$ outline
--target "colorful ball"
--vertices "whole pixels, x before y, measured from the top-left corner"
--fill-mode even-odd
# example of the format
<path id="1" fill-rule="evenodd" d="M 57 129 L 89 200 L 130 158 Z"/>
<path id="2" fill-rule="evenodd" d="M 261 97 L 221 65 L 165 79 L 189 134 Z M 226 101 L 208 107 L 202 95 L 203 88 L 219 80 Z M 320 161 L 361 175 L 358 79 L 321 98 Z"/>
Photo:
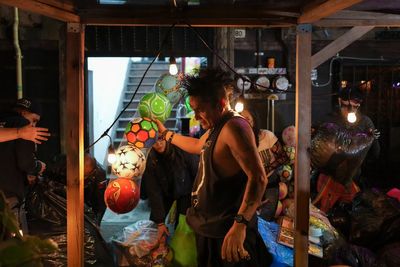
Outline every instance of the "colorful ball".
<path id="1" fill-rule="evenodd" d="M 292 169 L 290 165 L 282 165 L 278 170 L 278 174 L 280 178 L 281 182 L 287 182 L 291 180 L 292 176 Z"/>
<path id="2" fill-rule="evenodd" d="M 169 117 L 172 109 L 172 106 L 170 102 L 166 96 L 162 94 L 158 93 L 149 93 L 145 95 L 144 95 L 140 101 L 138 108 L 140 113 L 141 117 L 145 117 L 153 119 L 157 119 L 163 122 Z"/>
<path id="3" fill-rule="evenodd" d="M 200 130 L 200 124 L 198 120 L 196 120 L 194 112 L 192 111 L 185 116 L 188 118 L 190 118 L 189 125 L 189 132 L 190 136 L 195 136 Z"/>
<path id="4" fill-rule="evenodd" d="M 286 184 L 282 182 L 279 182 L 279 200 L 281 200 L 285 198 L 287 196 L 288 192 L 288 188 Z"/>
<path id="5" fill-rule="evenodd" d="M 193 110 L 190 105 L 190 98 L 188 94 L 185 98 L 185 104 L 187 111 L 187 113 L 189 113 L 193 111 Z"/>
<path id="6" fill-rule="evenodd" d="M 289 126 L 285 128 L 282 133 L 282 137 L 284 144 L 290 147 L 295 147 L 296 143 L 295 142 L 295 126 Z"/>
<path id="7" fill-rule="evenodd" d="M 158 137 L 158 129 L 157 125 L 154 121 L 149 118 L 144 117 L 144 118 L 139 117 L 135 118 L 127 124 L 125 131 L 125 135 L 127 140 L 129 144 L 141 149 L 144 148 L 150 148 L 156 141 Z"/>
<path id="8" fill-rule="evenodd" d="M 179 102 L 179 101 L 183 96 L 184 91 L 181 88 L 181 81 L 180 76 L 176 75 L 172 75 L 168 73 L 164 73 L 166 74 L 162 74 L 155 84 L 155 91 L 164 95 L 168 98 L 172 105 L 174 105 Z"/>
<path id="9" fill-rule="evenodd" d="M 295 148 L 290 146 L 285 146 L 287 145 L 283 146 L 283 149 L 286 153 L 289 159 L 289 164 L 294 164 L 295 158 Z"/>
<path id="10" fill-rule="evenodd" d="M 146 166 L 146 158 L 140 149 L 135 147 L 131 145 L 127 145 L 119 148 L 116 152 L 116 161 L 112 165 L 112 170 L 114 174 L 120 178 L 128 178 L 137 177 L 143 174 Z"/>
<path id="11" fill-rule="evenodd" d="M 129 212 L 134 209 L 137 205 L 139 201 L 140 197 L 140 191 L 138 185 L 132 180 L 124 178 L 119 178 L 109 182 L 104 194 L 104 200 L 106 204 L 109 209 L 116 213 L 121 214 Z"/>
<path id="12" fill-rule="evenodd" d="M 279 217 L 282 212 L 282 206 L 283 208 L 282 203 L 279 199 L 278 201 L 275 213 L 275 218 Z"/>

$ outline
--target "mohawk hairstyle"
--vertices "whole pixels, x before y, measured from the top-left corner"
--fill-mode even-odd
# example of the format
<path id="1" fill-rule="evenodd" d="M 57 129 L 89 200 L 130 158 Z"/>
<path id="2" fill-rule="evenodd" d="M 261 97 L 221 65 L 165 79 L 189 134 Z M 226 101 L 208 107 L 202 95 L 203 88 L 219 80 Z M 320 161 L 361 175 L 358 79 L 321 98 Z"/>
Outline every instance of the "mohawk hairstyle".
<path id="1" fill-rule="evenodd" d="M 198 75 L 187 75 L 182 83 L 182 87 L 188 91 L 189 96 L 199 97 L 202 101 L 211 103 L 212 105 L 216 105 L 219 101 L 221 99 L 226 97 L 226 89 L 233 87 L 233 80 L 228 72 L 224 71 L 219 68 L 207 68 L 200 71 Z"/>

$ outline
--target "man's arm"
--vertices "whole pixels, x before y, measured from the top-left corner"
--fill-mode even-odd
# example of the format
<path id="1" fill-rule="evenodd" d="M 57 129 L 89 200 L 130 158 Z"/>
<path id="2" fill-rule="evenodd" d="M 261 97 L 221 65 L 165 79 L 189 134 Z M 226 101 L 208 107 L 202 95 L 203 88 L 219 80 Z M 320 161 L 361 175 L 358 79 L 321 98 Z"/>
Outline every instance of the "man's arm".
<path id="1" fill-rule="evenodd" d="M 48 129 L 46 128 L 33 127 L 29 125 L 19 128 L 0 128 L 0 142 L 4 142 L 13 140 L 21 138 L 27 140 L 32 141 L 38 144 L 41 144 L 41 141 L 47 141 L 50 134 L 48 133 Z"/>
<path id="2" fill-rule="evenodd" d="M 158 128 L 160 134 L 165 133 L 165 140 L 169 140 L 173 134 L 173 136 L 170 142 L 185 151 L 192 154 L 200 154 L 203 147 L 208 137 L 209 133 L 209 131 L 208 131 L 202 135 L 200 139 L 195 138 L 181 135 L 175 133 L 175 135 L 172 131 L 164 132 L 168 130 L 167 129 L 159 120 L 155 120 L 157 124 Z"/>
<path id="3" fill-rule="evenodd" d="M 268 181 L 262 163 L 261 159 L 258 153 L 253 132 L 248 123 L 241 119 L 235 119 L 229 121 L 224 128 L 219 139 L 224 141 L 229 148 L 233 156 L 242 169 L 246 174 L 248 178 L 243 199 L 237 214 L 243 215 L 245 219 L 249 221 L 254 215 L 258 206 L 259 206 Z M 248 252 L 244 249 L 243 245 L 246 235 L 246 225 L 241 223 L 235 222 L 225 237 L 222 249 L 222 258 L 231 261 L 237 261 L 248 256 Z"/>

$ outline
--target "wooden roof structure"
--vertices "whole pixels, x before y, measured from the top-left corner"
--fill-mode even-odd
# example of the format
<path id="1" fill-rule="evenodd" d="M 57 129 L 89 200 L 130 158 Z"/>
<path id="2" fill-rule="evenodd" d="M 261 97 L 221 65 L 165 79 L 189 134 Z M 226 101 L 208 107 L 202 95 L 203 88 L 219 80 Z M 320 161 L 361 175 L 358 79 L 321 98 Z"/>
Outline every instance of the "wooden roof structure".
<path id="1" fill-rule="evenodd" d="M 84 82 L 84 25 L 162 26 L 167 25 L 202 27 L 297 27 L 296 68 L 296 123 L 295 202 L 296 211 L 295 220 L 295 266 L 308 266 L 309 190 L 309 173 L 310 159 L 307 151 L 310 146 L 311 112 L 311 69 L 316 67 L 356 40 L 376 26 L 393 27 L 400 27 L 400 1 L 386 0 L 288 0 L 284 1 L 274 0 L 129 0 L 0 0 L 0 4 L 10 6 L 56 19 L 67 23 L 66 43 L 67 43 L 66 63 L 67 112 L 69 120 L 66 131 L 67 157 L 67 168 L 68 172 L 67 183 L 67 242 L 68 266 L 78 267 L 84 265 L 83 240 L 84 225 L 83 218 L 83 172 Z M 311 53 L 311 35 L 312 27 L 354 27 L 313 56 Z"/>

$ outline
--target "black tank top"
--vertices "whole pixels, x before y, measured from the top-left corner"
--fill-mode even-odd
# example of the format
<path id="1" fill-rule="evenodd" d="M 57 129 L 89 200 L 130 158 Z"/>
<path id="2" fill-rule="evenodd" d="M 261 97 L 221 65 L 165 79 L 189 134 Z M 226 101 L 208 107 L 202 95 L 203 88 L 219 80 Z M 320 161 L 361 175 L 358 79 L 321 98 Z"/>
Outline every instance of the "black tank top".
<path id="1" fill-rule="evenodd" d="M 211 129 L 210 134 L 201 152 L 198 172 L 193 187 L 191 206 L 188 210 L 187 215 L 187 222 L 196 233 L 206 237 L 217 238 L 223 238 L 231 227 L 234 221 L 234 217 L 237 213 L 242 202 L 243 197 L 247 181 L 247 175 L 241 170 L 236 175 L 228 177 L 222 177 L 213 169 L 213 153 L 216 142 L 221 130 L 227 121 L 234 117 L 238 117 L 243 118 L 237 113 L 232 111 L 225 114 L 217 124 Z"/>

